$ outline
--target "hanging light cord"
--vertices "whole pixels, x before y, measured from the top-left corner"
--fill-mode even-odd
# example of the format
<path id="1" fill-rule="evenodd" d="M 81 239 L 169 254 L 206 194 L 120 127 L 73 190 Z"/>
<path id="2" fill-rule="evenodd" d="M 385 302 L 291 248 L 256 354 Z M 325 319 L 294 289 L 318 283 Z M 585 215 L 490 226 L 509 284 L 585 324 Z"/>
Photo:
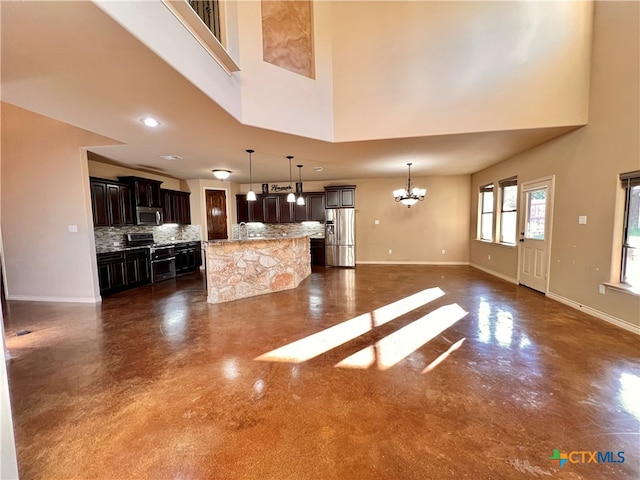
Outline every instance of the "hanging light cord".
<path id="1" fill-rule="evenodd" d="M 290 182 L 289 187 L 292 187 L 292 166 L 291 162 L 294 157 L 292 156 L 287 156 L 287 157 L 289 161 L 290 179 Z"/>
<path id="2" fill-rule="evenodd" d="M 246 149 L 247 153 L 249 153 L 250 165 L 250 190 L 253 190 L 252 185 L 252 153 L 255 151 L 251 149 Z"/>

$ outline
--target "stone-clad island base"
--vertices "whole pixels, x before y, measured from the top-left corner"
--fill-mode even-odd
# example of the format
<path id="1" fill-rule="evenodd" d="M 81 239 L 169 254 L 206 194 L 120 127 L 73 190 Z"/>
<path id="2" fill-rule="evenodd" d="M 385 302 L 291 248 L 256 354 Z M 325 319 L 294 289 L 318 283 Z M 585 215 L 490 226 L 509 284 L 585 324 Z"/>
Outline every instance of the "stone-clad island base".
<path id="1" fill-rule="evenodd" d="M 295 288 L 311 273 L 310 258 L 310 239 L 306 237 L 286 237 L 206 242 L 207 303 L 221 303 L 243 298 Z"/>

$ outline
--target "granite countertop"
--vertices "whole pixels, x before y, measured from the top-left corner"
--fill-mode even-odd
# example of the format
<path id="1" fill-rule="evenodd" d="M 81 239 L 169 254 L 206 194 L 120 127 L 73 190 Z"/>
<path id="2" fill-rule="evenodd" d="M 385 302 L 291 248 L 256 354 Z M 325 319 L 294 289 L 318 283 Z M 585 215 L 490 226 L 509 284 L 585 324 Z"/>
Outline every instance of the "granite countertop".
<path id="1" fill-rule="evenodd" d="M 272 236 L 257 236 L 239 239 L 214 240 L 208 241 L 204 241 L 204 243 L 212 245 L 220 245 L 230 243 L 241 243 L 257 241 L 261 240 L 266 241 L 272 241 L 293 239 L 308 238 L 324 238 L 324 236 L 316 235 L 291 235 L 283 236 L 274 235 Z"/>
<path id="2" fill-rule="evenodd" d="M 139 249 L 149 248 L 152 246 L 135 246 L 119 245 L 121 246 L 96 247 L 96 254 L 109 253 L 113 253 L 122 252 Z M 160 246 L 160 247 L 168 245 L 177 245 L 185 243 L 200 243 L 200 240 L 176 240 L 167 243 L 163 243 L 153 244 L 157 247 Z"/>

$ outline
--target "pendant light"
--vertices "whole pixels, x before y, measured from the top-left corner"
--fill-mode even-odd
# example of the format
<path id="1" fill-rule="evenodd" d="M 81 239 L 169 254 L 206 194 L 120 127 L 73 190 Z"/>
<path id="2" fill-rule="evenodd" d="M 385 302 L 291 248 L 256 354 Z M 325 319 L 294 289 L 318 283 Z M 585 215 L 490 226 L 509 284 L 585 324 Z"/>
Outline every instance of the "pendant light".
<path id="1" fill-rule="evenodd" d="M 254 153 L 254 150 L 250 149 L 245 150 L 249 154 L 250 172 L 250 189 L 247 193 L 246 196 L 246 200 L 249 201 L 256 201 L 257 199 L 255 192 L 253 191 L 252 184 L 252 153 Z"/>
<path id="2" fill-rule="evenodd" d="M 290 180 L 289 187 L 290 191 L 286 199 L 288 203 L 294 203 L 296 202 L 295 193 L 293 192 L 292 183 L 292 167 L 291 162 L 294 157 L 292 156 L 288 156 L 286 157 L 289 161 Z"/>
<path id="3" fill-rule="evenodd" d="M 413 187 L 413 183 L 411 179 L 411 167 L 412 163 L 407 163 L 409 172 L 408 174 L 407 187 L 402 189 L 393 190 L 393 194 L 396 202 L 399 202 L 405 205 L 409 208 L 413 205 L 420 201 L 423 201 L 427 192 L 426 189 Z"/>
<path id="4" fill-rule="evenodd" d="M 302 197 L 303 187 L 302 189 L 301 170 L 303 166 L 303 165 L 297 165 L 297 166 L 299 170 L 299 180 L 300 188 L 299 195 L 296 202 L 297 205 L 304 206 L 305 204 L 305 200 L 303 196 Z"/>

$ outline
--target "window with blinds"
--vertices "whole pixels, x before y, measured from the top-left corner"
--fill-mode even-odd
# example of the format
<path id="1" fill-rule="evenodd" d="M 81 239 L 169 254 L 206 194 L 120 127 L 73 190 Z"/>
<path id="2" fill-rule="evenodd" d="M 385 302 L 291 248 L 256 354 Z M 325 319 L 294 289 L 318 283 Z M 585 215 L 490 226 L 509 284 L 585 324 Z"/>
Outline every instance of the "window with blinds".
<path id="1" fill-rule="evenodd" d="M 636 287 L 640 286 L 640 170 L 621 174 L 620 178 L 622 186 L 625 190 L 625 203 L 622 244 L 622 249 L 621 282 Z"/>

